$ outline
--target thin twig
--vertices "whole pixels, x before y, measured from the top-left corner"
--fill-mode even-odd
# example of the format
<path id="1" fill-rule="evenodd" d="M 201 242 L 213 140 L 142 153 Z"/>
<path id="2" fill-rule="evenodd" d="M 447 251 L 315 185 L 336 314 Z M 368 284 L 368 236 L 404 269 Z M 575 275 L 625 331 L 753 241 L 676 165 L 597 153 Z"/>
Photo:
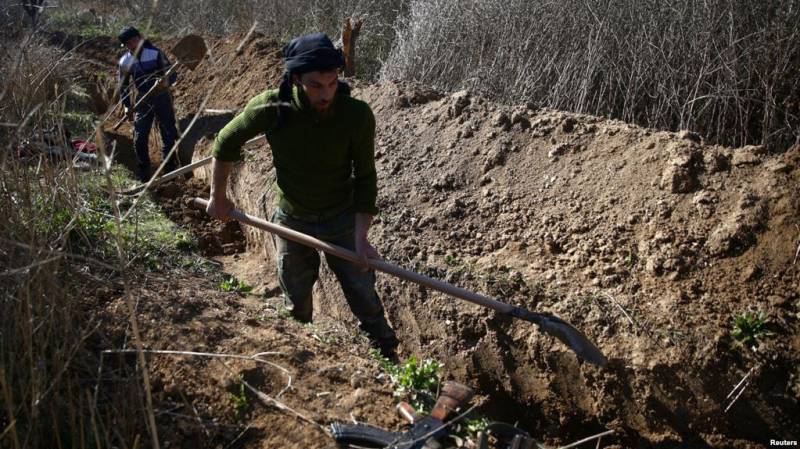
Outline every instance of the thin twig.
<path id="1" fill-rule="evenodd" d="M 738 393 L 727 406 L 723 413 L 727 413 L 727 412 L 734 404 L 739 398 L 745 390 L 749 384 L 748 380 L 741 388 Z"/>
<path id="2" fill-rule="evenodd" d="M 610 294 L 606 293 L 605 294 L 610 301 L 615 305 L 616 305 L 626 318 L 633 327 L 638 329 L 641 326 L 638 326 L 632 318 L 627 312 Z"/>
<path id="3" fill-rule="evenodd" d="M 287 412 L 301 420 L 314 426 L 327 435 L 330 436 L 330 430 L 308 417 L 293 409 L 287 405 L 268 395 L 255 388 L 242 378 L 238 380 L 262 401 L 268 405 L 272 405 L 282 411 Z M 232 376 L 235 376 L 235 374 L 222 359 L 217 359 Z"/>
<path id="4" fill-rule="evenodd" d="M 730 398 L 739 387 L 746 381 L 753 371 L 754 371 L 755 367 L 751 367 L 751 368 L 743 377 L 734 387 L 731 391 L 726 397 L 726 399 Z"/>
<path id="5" fill-rule="evenodd" d="M 40 261 L 34 262 L 24 267 L 8 270 L 0 274 L 0 276 L 11 276 L 16 274 L 27 273 L 33 268 L 50 263 L 51 262 L 62 258 L 62 255 L 57 255 Z"/>
<path id="6" fill-rule="evenodd" d="M 29 245 L 23 243 L 10 240 L 0 237 L 0 242 L 6 243 L 34 252 L 41 254 L 48 254 L 61 257 L 65 257 L 91 263 L 103 268 L 113 271 L 117 271 L 117 268 L 102 262 L 98 260 L 72 253 L 60 251 L 56 251 L 39 248 L 35 248 Z"/>
<path id="7" fill-rule="evenodd" d="M 614 433 L 614 430 L 608 430 L 603 432 L 583 439 L 567 445 L 559 447 L 558 449 L 567 449 L 575 447 L 592 440 L 601 438 L 604 436 L 609 435 Z"/>
<path id="8" fill-rule="evenodd" d="M 232 447 L 252 426 L 252 423 L 248 423 L 248 424 L 230 443 L 223 449 L 228 449 Z"/>
<path id="9" fill-rule="evenodd" d="M 136 305 L 132 294 L 132 290 L 125 267 L 126 255 L 124 247 L 122 217 L 116 197 L 115 188 L 111 176 L 111 170 L 104 170 L 109 193 L 109 201 L 112 206 L 117 233 L 115 232 L 118 263 L 125 291 L 125 301 L 129 315 L 129 322 L 133 331 L 134 343 L 138 351 L 137 356 L 142 375 L 145 392 L 145 399 L 148 424 L 154 449 L 160 449 L 158 434 L 155 418 L 149 372 L 143 352 L 144 346 L 140 331 L 136 314 Z M 100 145 L 101 156 L 105 157 L 105 149 Z"/>
<path id="10" fill-rule="evenodd" d="M 0 433 L 0 440 L 2 440 L 14 427 L 15 429 L 16 421 L 18 420 L 14 419 L 9 424 L 5 429 L 1 435 Z"/>

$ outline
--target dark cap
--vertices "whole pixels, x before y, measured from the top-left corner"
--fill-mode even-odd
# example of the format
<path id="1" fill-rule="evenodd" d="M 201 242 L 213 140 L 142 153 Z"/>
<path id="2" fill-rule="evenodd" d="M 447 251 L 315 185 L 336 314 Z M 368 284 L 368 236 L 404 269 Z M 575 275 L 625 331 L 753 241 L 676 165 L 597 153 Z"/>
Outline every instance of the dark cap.
<path id="1" fill-rule="evenodd" d="M 131 39 L 135 37 L 140 37 L 141 35 L 139 31 L 134 27 L 128 26 L 123 28 L 118 36 L 119 41 L 124 44 Z"/>

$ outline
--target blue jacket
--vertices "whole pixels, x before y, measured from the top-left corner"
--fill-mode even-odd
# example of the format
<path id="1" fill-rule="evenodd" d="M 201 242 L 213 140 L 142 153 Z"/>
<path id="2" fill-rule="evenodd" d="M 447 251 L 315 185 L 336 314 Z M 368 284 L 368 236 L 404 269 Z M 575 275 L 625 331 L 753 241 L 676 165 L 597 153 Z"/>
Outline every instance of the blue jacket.
<path id="1" fill-rule="evenodd" d="M 132 79 L 140 95 L 144 95 L 171 66 L 171 64 L 163 51 L 152 45 L 149 41 L 145 41 L 141 47 L 138 58 L 129 51 L 122 56 L 119 61 L 119 71 L 120 95 L 125 106 L 131 108 L 130 93 L 130 80 Z M 173 72 L 168 79 L 169 85 L 173 84 L 177 79 L 177 75 Z"/>

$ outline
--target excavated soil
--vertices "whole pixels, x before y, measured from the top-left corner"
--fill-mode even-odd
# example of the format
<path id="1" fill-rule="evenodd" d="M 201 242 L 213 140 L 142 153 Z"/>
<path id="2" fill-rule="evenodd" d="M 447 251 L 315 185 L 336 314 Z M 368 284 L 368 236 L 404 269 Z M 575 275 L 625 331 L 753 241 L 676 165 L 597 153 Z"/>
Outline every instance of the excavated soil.
<path id="1" fill-rule="evenodd" d="M 800 249 L 800 145 L 778 155 L 759 147 L 727 148 L 706 144 L 700 135 L 645 129 L 612 120 L 516 105 L 500 105 L 466 92 L 447 94 L 404 83 L 355 84 L 354 95 L 372 104 L 379 125 L 376 146 L 380 210 L 370 239 L 386 260 L 532 310 L 554 313 L 582 330 L 610 359 L 606 369 L 582 363 L 565 347 L 533 326 L 387 276 L 379 276 L 378 289 L 402 342 L 403 354 L 443 360 L 446 376 L 477 387 L 482 411 L 492 418 L 517 423 L 547 444 L 563 444 L 608 428 L 616 431 L 604 447 L 764 447 L 774 440 L 796 440 L 800 432 L 799 302 L 797 254 Z M 393 414 L 390 388 L 366 353 L 366 346 L 333 278 L 326 269 L 315 290 L 315 325 L 302 326 L 280 318 L 270 236 L 244 227 L 245 244 L 222 252 L 224 269 L 255 285 L 266 300 L 216 292 L 210 281 L 199 278 L 153 280 L 140 285 L 140 312 L 151 348 L 248 354 L 278 350 L 272 359 L 293 373 L 293 387 L 280 398 L 319 425 L 352 417 L 395 429 L 401 424 Z M 153 356 L 157 398 L 162 407 L 173 402 L 182 418 L 158 417 L 176 445 L 211 447 L 228 444 L 245 426 L 232 421 L 237 375 L 275 396 L 287 382 L 279 369 L 248 362 L 227 361 L 232 371 L 211 359 Z M 212 135 L 248 98 L 277 83 L 281 71 L 277 43 L 261 36 L 252 37 L 234 57 L 241 35 L 210 41 L 213 56 L 176 85 L 175 99 L 180 122 L 187 124 L 216 78 L 225 79 L 205 108 L 231 110 L 201 117 L 202 125 L 183 154 L 197 159 L 209 154 Z M 250 405 L 242 419 L 251 426 L 236 442 L 244 447 L 324 447 L 332 445 L 318 428 L 273 407 L 257 408 Z M 272 170 L 270 152 L 263 141 L 251 144 L 231 180 L 230 194 L 242 211 L 267 218 L 272 211 Z M 194 230 L 201 242 L 222 234 L 219 224 L 210 224 L 188 206 L 187 197 L 206 191 L 207 166 L 188 184 L 177 183 L 160 189 L 161 201 L 175 222 Z M 767 329 L 755 350 L 742 346 L 731 335 L 735 316 L 757 310 L 767 314 Z M 125 339 L 124 314 L 117 301 L 109 306 L 109 315 L 120 319 L 118 339 Z M 732 404 L 732 389 L 748 374 L 743 393 Z M 196 417 L 218 425 L 198 425 Z"/>

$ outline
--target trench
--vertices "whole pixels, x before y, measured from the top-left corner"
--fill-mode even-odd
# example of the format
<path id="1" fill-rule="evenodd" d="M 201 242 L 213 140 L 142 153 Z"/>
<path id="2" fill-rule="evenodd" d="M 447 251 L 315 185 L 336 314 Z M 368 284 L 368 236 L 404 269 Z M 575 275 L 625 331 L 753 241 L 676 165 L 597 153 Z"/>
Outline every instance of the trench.
<path id="1" fill-rule="evenodd" d="M 532 324 L 513 323 L 511 319 L 379 273 L 376 289 L 383 299 L 387 315 L 397 332 L 403 346 L 401 357 L 431 358 L 444 363 L 443 377 L 471 385 L 481 399 L 480 412 L 494 421 L 514 423 L 540 441 L 566 443 L 606 430 L 600 421 L 576 409 L 568 413 L 559 407 L 540 402 L 542 391 L 550 385 L 550 374 L 535 372 L 527 363 L 531 349 L 526 343 L 521 350 L 516 334 L 530 332 Z M 196 169 L 192 176 L 166 183 L 154 188 L 154 197 L 171 220 L 194 233 L 203 255 L 224 262 L 224 272 L 248 272 L 241 265 L 258 263 L 258 277 L 243 279 L 268 295 L 278 295 L 272 240 L 268 233 L 233 221 L 222 223 L 211 220 L 202 212 L 188 205 L 192 197 L 208 197 L 211 168 L 207 166 Z M 270 187 L 274 179 L 270 155 L 261 140 L 245 147 L 245 163 L 238 163 L 230 178 L 228 193 L 238 210 L 267 219 L 272 213 L 274 196 Z M 322 263 L 319 281 L 314 286 L 315 320 L 339 321 L 355 327 L 357 323 L 346 303 L 335 278 L 326 265 Z M 207 157 L 215 134 L 230 120 L 231 115 L 221 115 L 198 120 L 180 146 L 180 156 L 182 165 Z M 129 154 L 117 160 L 130 169 L 135 169 L 132 142 L 123 132 L 116 135 L 108 133 L 107 137 L 116 141 L 119 154 Z M 574 362 L 566 363 L 571 381 L 582 382 L 579 365 Z M 573 356 L 556 351 L 551 357 L 556 365 Z M 150 148 L 154 165 L 161 156 Z M 190 121 L 185 117 L 179 121 L 181 129 Z"/>
<path id="2" fill-rule="evenodd" d="M 682 381 L 681 366 L 657 366 L 645 373 L 663 381 L 650 384 L 622 358 L 612 358 L 608 367 L 602 370 L 580 362 L 561 344 L 535 330 L 533 324 L 516 321 L 493 312 L 385 275 L 379 275 L 376 288 L 384 303 L 387 314 L 403 345 L 402 357 L 432 358 L 445 364 L 444 377 L 474 386 L 481 402 L 480 411 L 492 420 L 514 423 L 538 440 L 551 444 L 566 444 L 612 428 L 616 435 L 602 439 L 604 444 L 614 443 L 629 447 L 674 447 L 689 444 L 695 447 L 709 447 L 702 427 L 693 425 L 699 420 L 724 427 L 740 418 L 747 419 L 753 426 L 724 429 L 728 435 L 746 440 L 758 440 L 760 435 L 775 433 L 777 424 L 762 420 L 759 414 L 748 410 L 736 411 L 728 421 L 706 416 L 689 402 L 696 395 L 724 396 L 713 383 L 696 386 L 696 391 L 674 390 L 673 382 Z M 225 271 L 248 273 L 243 266 L 257 264 L 257 275 L 252 270 L 242 278 L 268 294 L 278 296 L 272 240 L 269 233 L 233 222 L 214 223 L 187 203 L 194 196 L 208 197 L 209 165 L 196 170 L 192 178 L 166 184 L 155 190 L 159 202 L 171 219 L 194 233 L 204 254 L 210 257 L 237 256 L 224 260 Z M 230 178 L 228 194 L 240 211 L 268 219 L 273 213 L 274 195 L 270 187 L 274 179 L 270 154 L 263 140 L 244 147 L 245 162 L 239 163 Z M 349 309 L 331 272 L 322 264 L 320 277 L 314 289 L 315 320 L 339 321 L 354 327 L 358 324 Z M 230 113 L 198 119 L 182 143 L 179 152 L 182 164 L 199 160 L 209 155 L 214 135 L 231 119 Z M 122 133 L 115 138 L 121 163 L 131 168 L 132 142 Z M 530 295 L 525 304 L 531 308 L 548 299 L 543 292 L 521 290 L 511 293 L 517 297 Z M 444 273 L 424 273 L 469 289 L 479 288 L 474 282 Z M 396 248 L 384 256 L 402 266 L 412 267 L 402 261 L 407 254 Z M 706 367 L 712 371 L 726 369 L 722 362 L 719 367 Z M 757 389 L 769 392 L 769 385 L 763 383 Z M 182 129 L 190 120 L 185 118 L 178 121 Z M 373 242 L 380 251 L 382 242 L 379 238 Z M 151 150 L 155 162 L 160 155 Z"/>

